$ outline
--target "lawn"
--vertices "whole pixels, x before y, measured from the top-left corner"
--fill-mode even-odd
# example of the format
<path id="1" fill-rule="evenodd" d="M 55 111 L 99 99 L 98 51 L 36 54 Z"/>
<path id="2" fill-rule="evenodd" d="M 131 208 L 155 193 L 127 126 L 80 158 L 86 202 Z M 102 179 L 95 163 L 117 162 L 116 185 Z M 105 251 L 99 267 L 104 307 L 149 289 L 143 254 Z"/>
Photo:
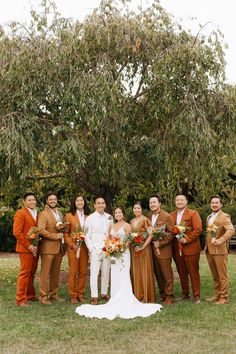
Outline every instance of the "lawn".
<path id="1" fill-rule="evenodd" d="M 116 319 L 112 321 L 82 318 L 75 314 L 75 305 L 70 305 L 65 277 L 67 268 L 67 260 L 65 256 L 62 267 L 62 274 L 64 279 L 60 284 L 60 295 L 67 297 L 67 302 L 62 304 L 55 303 L 51 306 L 45 307 L 37 302 L 30 308 L 20 308 L 15 305 L 15 287 L 19 261 L 18 257 L 0 258 L 0 353 L 42 354 L 47 353 L 71 353 L 75 354 L 100 353 L 166 353 L 170 354 L 179 353 L 236 353 L 236 255 L 229 255 L 230 293 L 230 304 L 222 306 L 209 303 L 204 300 L 212 294 L 212 279 L 204 255 L 201 255 L 201 263 L 202 301 L 200 305 L 195 305 L 190 302 L 177 302 L 173 305 L 164 307 L 161 312 L 148 318 L 138 318 L 131 320 Z M 176 296 L 180 296 L 180 289 L 178 279 L 175 284 L 175 290 Z M 89 291 L 86 296 L 89 300 Z M 38 280 L 36 284 L 38 289 Z"/>

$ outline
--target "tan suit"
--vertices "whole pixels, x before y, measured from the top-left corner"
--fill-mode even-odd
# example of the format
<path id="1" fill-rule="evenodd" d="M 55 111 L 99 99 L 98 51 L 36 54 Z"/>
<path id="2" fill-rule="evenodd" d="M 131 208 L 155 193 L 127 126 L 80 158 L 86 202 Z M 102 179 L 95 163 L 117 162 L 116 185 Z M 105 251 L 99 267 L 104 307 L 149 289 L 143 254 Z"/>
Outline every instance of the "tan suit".
<path id="1" fill-rule="evenodd" d="M 69 224 L 68 230 L 65 234 L 65 240 L 67 247 L 67 251 L 69 266 L 69 288 L 70 298 L 76 298 L 80 299 L 83 296 L 85 288 L 87 271 L 88 269 L 88 250 L 84 242 L 81 247 L 79 260 L 76 256 L 76 252 L 73 247 L 75 242 L 72 239 L 71 234 L 78 229 L 82 229 L 80 223 L 77 213 L 74 215 L 71 213 L 67 213 L 65 219 Z"/>
<path id="2" fill-rule="evenodd" d="M 48 285 L 48 277 L 49 279 L 49 298 L 57 297 L 60 268 L 63 254 L 62 240 L 58 240 L 58 233 L 61 232 L 56 229 L 56 225 L 57 221 L 55 217 L 52 212 L 50 207 L 46 205 L 43 211 L 39 215 L 38 225 L 39 233 L 43 238 L 40 245 L 41 262 L 40 285 L 40 297 L 41 301 L 47 299 Z M 63 215 L 59 212 L 61 220 L 63 220 Z"/>
<path id="3" fill-rule="evenodd" d="M 212 245 L 212 238 L 211 234 L 207 230 L 206 241 L 206 245 L 205 247 L 206 255 L 210 269 L 212 273 L 214 284 L 215 296 L 216 300 L 223 300 L 228 301 L 228 273 L 227 269 L 228 253 L 228 247 L 227 242 L 234 234 L 234 229 L 229 215 L 225 213 L 220 210 L 215 219 L 212 225 L 216 225 L 218 228 L 216 239 L 221 243 L 218 245 Z M 208 228 L 209 225 L 208 222 L 210 216 L 208 216 L 206 224 Z"/>
<path id="4" fill-rule="evenodd" d="M 172 246 L 173 236 L 171 235 L 164 240 L 159 240 L 159 254 L 155 254 L 154 249 L 154 245 L 152 244 L 153 255 L 154 271 L 158 285 L 161 297 L 164 301 L 167 297 L 173 299 L 174 295 L 173 290 L 174 288 L 173 273 L 171 265 L 172 257 Z M 156 226 L 161 226 L 165 225 L 170 233 L 174 225 L 174 221 L 171 215 L 165 211 L 161 209 L 156 221 Z M 152 215 L 150 215 L 149 218 L 152 219 Z"/>

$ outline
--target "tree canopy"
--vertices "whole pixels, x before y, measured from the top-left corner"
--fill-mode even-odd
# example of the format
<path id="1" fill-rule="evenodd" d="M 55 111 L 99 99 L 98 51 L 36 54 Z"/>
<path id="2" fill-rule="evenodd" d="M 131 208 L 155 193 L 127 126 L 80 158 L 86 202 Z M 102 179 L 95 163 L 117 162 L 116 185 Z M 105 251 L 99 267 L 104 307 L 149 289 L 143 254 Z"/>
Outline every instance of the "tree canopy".
<path id="1" fill-rule="evenodd" d="M 158 1 L 154 1 L 150 8 L 140 13 L 135 13 L 126 8 L 126 2 L 102 1 L 99 7 L 82 22 L 64 18 L 58 13 L 54 3 L 43 0 L 41 13 L 31 12 L 31 22 L 27 25 L 12 23 L 10 30 L 1 29 L 0 38 L 0 117 L 1 121 L 0 134 L 1 193 L 4 203 L 28 188 L 34 188 L 42 194 L 47 188 L 53 188 L 71 195 L 80 189 L 90 194 L 103 194 L 112 203 L 115 197 L 122 193 L 128 197 L 130 193 L 138 194 L 137 190 L 159 191 L 168 204 L 178 188 L 187 188 L 197 202 L 203 202 L 213 193 L 223 191 L 231 201 L 235 198 L 235 111 L 236 89 L 225 84 L 224 69 L 225 64 L 222 40 L 220 32 L 214 32 L 209 36 L 204 36 L 204 29 L 194 36 L 171 18 Z"/>

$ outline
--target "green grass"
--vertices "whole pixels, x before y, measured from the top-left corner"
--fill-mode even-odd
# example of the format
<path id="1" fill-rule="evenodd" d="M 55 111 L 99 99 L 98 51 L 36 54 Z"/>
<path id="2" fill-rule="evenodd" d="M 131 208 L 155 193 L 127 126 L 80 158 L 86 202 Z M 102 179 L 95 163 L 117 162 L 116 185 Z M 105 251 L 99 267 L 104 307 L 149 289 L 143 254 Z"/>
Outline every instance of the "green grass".
<path id="1" fill-rule="evenodd" d="M 235 324 L 236 312 L 236 256 L 229 255 L 230 293 L 230 305 L 220 306 L 208 303 L 204 299 L 212 295 L 212 280 L 204 254 L 201 259 L 202 301 L 200 305 L 195 305 L 190 302 L 177 302 L 172 306 L 166 307 L 159 313 L 147 318 L 138 318 L 131 320 L 116 319 L 112 321 L 107 320 L 87 319 L 76 315 L 74 311 L 75 307 L 69 304 L 67 283 L 60 283 L 60 295 L 67 297 L 67 302 L 62 304 L 53 303 L 53 306 L 45 307 L 36 302 L 31 308 L 20 308 L 15 305 L 15 288 L 19 262 L 18 258 L 0 258 L 0 353 L 34 353 L 71 353 L 75 354 L 100 353 L 169 353 L 236 353 L 236 328 Z M 179 282 L 176 280 L 175 287 L 176 296 L 180 296 Z M 63 259 L 62 271 L 67 269 L 67 258 Z M 89 292 L 86 296 L 89 300 Z M 36 284 L 38 289 L 38 280 Z"/>

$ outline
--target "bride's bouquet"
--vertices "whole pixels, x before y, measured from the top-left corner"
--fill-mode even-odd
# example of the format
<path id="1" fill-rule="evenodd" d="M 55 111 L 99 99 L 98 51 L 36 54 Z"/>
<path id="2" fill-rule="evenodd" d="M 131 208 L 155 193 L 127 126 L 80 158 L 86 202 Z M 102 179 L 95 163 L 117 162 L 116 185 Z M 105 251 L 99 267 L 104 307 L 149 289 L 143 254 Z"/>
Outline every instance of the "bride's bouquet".
<path id="1" fill-rule="evenodd" d="M 106 256 L 111 258 L 111 264 L 115 264 L 116 262 L 116 258 L 121 258 L 126 249 L 127 249 L 128 245 L 126 240 L 122 240 L 119 236 L 115 236 L 109 235 L 109 236 L 105 241 L 105 245 L 102 249 L 104 253 L 105 251 Z M 123 259 L 122 257 L 122 259 L 121 262 Z"/>

